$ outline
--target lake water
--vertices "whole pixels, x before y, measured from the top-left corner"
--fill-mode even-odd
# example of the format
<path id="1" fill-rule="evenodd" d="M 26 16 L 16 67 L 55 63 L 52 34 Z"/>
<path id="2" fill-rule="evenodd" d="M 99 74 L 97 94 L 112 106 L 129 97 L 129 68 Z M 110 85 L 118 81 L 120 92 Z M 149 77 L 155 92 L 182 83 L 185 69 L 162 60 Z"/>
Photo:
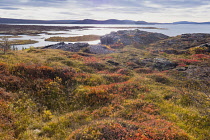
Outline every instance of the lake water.
<path id="1" fill-rule="evenodd" d="M 68 37 L 78 36 L 87 35 L 104 35 L 109 33 L 113 31 L 123 30 L 133 30 L 139 27 L 149 27 L 166 28 L 164 29 L 138 29 L 140 30 L 152 32 L 162 33 L 169 36 L 174 36 L 183 34 L 188 33 L 210 33 L 210 24 L 166 24 L 146 25 L 121 25 L 111 24 L 113 25 L 107 24 L 27 24 L 28 25 L 33 25 L 52 26 L 83 26 L 85 27 L 90 26 L 99 27 L 97 28 L 75 29 L 74 29 L 67 31 L 48 31 L 50 34 L 38 34 L 38 36 L 35 36 L 21 35 L 21 38 L 17 38 L 15 39 L 20 40 L 29 39 L 38 41 L 38 43 L 25 45 L 17 45 L 15 46 L 19 48 L 17 49 L 22 49 L 22 47 L 27 48 L 31 47 L 31 46 L 35 47 L 39 47 L 57 43 L 58 42 L 55 42 L 43 41 L 47 38 L 55 36 Z M 95 41 L 87 41 L 87 43 L 92 44 L 96 44 L 100 43 L 100 39 Z M 114 28 L 106 28 L 109 27 L 124 27 L 124 29 Z M 129 27 L 134 27 L 131 29 L 129 29 Z M 70 42 L 72 43 L 74 43 L 75 42 Z M 21 24 L 17 24 L 20 25 L 22 25 Z M 23 25 L 27 25 L 25 24 L 23 24 Z M 69 42 L 65 42 L 68 43 L 70 43 Z"/>

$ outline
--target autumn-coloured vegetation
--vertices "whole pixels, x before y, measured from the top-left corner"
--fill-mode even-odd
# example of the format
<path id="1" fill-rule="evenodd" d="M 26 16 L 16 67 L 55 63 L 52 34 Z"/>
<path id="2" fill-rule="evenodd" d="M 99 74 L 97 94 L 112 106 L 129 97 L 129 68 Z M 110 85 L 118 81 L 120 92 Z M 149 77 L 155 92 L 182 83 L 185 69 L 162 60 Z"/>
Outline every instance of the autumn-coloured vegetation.
<path id="1" fill-rule="evenodd" d="M 11 43 L 9 44 L 15 45 L 19 45 L 30 44 L 34 44 L 38 42 L 39 41 L 31 40 L 14 40 L 9 42 Z"/>
<path id="2" fill-rule="evenodd" d="M 154 54 L 152 50 L 131 46 L 118 47 L 116 53 L 99 55 L 82 52 L 70 52 L 59 50 L 36 49 L 32 48 L 21 51 L 9 52 L 6 54 L 0 53 L 0 139 L 5 140 L 19 139 L 52 140 L 66 139 L 71 140 L 178 140 L 202 140 L 210 138 L 209 123 L 210 123 L 209 100 L 210 89 L 208 80 L 191 77 L 187 72 L 174 69 L 160 71 L 149 66 L 142 66 L 141 60 L 145 58 L 160 57 L 166 58 L 178 63 L 177 68 L 190 67 L 209 66 L 209 54 L 205 53 L 192 53 L 175 55 L 171 55 L 162 53 L 158 54 Z M 204 77 L 208 78 L 209 74 Z"/>

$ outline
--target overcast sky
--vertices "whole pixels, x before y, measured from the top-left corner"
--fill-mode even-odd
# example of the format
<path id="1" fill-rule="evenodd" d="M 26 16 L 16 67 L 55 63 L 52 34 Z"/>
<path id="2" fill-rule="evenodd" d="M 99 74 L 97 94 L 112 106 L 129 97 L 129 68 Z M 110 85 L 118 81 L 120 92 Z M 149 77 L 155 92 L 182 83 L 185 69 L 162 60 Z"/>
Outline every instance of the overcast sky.
<path id="1" fill-rule="evenodd" d="M 90 19 L 104 20 L 109 19 L 120 19 L 137 20 L 142 20 L 150 22 L 163 22 L 186 21 L 190 21 L 203 22 L 210 21 L 210 0 L 0 0 L 0 17 L 9 18 L 31 19 L 48 20 L 67 20 Z"/>

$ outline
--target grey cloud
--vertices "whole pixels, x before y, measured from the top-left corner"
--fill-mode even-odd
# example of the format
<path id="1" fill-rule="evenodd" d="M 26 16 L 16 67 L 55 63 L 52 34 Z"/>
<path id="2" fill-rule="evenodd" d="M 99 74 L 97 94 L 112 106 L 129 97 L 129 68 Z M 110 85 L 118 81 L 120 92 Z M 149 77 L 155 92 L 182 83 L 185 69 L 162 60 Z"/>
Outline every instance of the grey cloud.
<path id="1" fill-rule="evenodd" d="M 9 10 L 18 10 L 18 8 L 22 8 L 22 9 L 26 8 L 29 12 L 31 7 L 45 7 L 41 9 L 54 8 L 58 8 L 54 11 L 58 13 L 54 14 L 59 14 L 63 17 L 67 16 L 71 17 L 76 17 L 81 18 L 86 17 L 90 17 L 108 12 L 114 14 L 140 14 L 157 13 L 159 14 L 174 15 L 176 12 L 173 11 L 181 10 L 182 12 L 180 16 L 184 13 L 186 15 L 189 13 L 191 16 L 188 17 L 192 17 L 192 9 L 199 9 L 200 11 L 200 6 L 209 5 L 210 5 L 210 1 L 208 0 L 0 0 L 0 9 Z M 203 9 L 203 11 L 205 10 L 209 12 L 210 11 L 206 8 L 207 9 Z M 33 11 L 31 10 L 31 12 L 35 12 Z M 171 13 L 169 12 L 167 11 L 171 11 Z M 177 12 L 180 13 L 179 11 Z"/>
<path id="2" fill-rule="evenodd" d="M 79 15 L 81 14 L 77 14 L 72 12 L 60 12 L 60 14 L 69 15 Z"/>
<path id="3" fill-rule="evenodd" d="M 25 6 L 44 7 L 53 7 L 66 6 L 66 4 L 70 4 L 72 3 L 77 5 L 74 5 L 83 8 L 93 8 L 101 7 L 105 5 L 115 6 L 118 7 L 120 6 L 125 8 L 124 10 L 128 9 L 129 8 L 137 7 L 142 8 L 147 8 L 151 6 L 147 5 L 144 5 L 145 2 L 149 2 L 152 4 L 157 4 L 162 6 L 165 8 L 173 8 L 173 7 L 177 8 L 181 8 L 196 7 L 202 5 L 208 4 L 209 2 L 209 0 L 190 0 L 192 1 L 186 0 L 1 0 L 0 3 L 1 6 L 7 6 L 11 7 L 16 6 L 21 6 L 21 5 Z"/>
<path id="4" fill-rule="evenodd" d="M 56 5 L 60 6 L 62 4 L 66 4 L 64 3 L 68 1 L 66 0 L 1 0 L 0 3 L 1 6 L 11 6 L 9 7 L 16 6 L 26 6 L 41 7 L 46 7 L 55 6 L 56 8 Z"/>
<path id="5" fill-rule="evenodd" d="M 155 4 L 159 4 L 165 7 L 170 8 L 174 8 L 172 7 L 177 8 L 184 8 L 195 7 L 203 5 L 209 4 L 209 0 L 147 0 L 150 2 Z"/>
<path id="6" fill-rule="evenodd" d="M 0 9 L 9 10 L 19 10 L 21 8 L 8 7 L 0 7 Z"/>

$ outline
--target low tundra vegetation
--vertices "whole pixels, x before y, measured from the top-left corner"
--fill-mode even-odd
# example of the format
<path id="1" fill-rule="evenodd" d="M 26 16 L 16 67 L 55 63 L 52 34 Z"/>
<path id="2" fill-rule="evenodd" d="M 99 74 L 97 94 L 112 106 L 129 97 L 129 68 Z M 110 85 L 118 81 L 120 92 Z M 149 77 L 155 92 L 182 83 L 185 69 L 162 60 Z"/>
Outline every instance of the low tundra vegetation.
<path id="1" fill-rule="evenodd" d="M 187 67 L 191 68 L 198 67 L 209 66 L 209 54 L 202 54 L 202 50 L 194 49 L 192 53 L 182 54 L 154 54 L 151 50 L 130 45 L 119 49 L 115 53 L 103 55 L 91 54 L 87 54 L 81 51 L 76 53 L 57 50 L 36 49 L 32 48 L 21 51 L 9 52 L 6 54 L 0 54 L 0 139 L 10 140 L 14 139 L 59 140 L 57 139 L 80 140 L 163 140 L 202 140 L 210 138 L 210 133 L 209 128 L 210 122 L 209 97 L 210 90 L 209 81 L 202 78 L 198 79 L 191 77 L 188 71 L 176 70 Z M 159 71 L 150 66 L 142 65 L 142 61 L 146 58 L 157 58 L 166 58 L 178 64 L 177 68 L 161 71 Z"/>

